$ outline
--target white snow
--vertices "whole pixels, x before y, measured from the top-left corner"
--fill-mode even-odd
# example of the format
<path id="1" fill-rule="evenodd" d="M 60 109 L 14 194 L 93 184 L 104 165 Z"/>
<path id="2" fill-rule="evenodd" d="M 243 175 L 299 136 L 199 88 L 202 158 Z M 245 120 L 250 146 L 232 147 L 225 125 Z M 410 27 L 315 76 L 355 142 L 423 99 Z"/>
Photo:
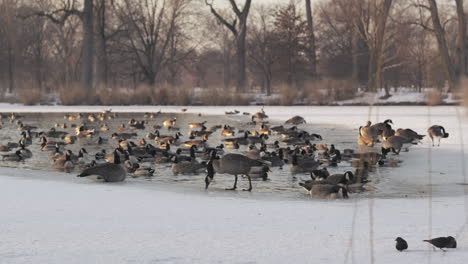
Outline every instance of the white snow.
<path id="1" fill-rule="evenodd" d="M 451 106 L 437 107 L 414 106 L 358 107 L 265 107 L 265 111 L 272 118 L 284 120 L 294 115 L 302 115 L 311 124 L 335 124 L 351 128 L 357 134 L 357 127 L 367 120 L 375 121 L 391 118 L 397 127 L 409 127 L 423 134 L 431 124 L 442 124 L 451 135 L 443 141 L 440 147 L 430 148 L 427 140 L 421 145 L 412 147 L 409 153 L 401 153 L 402 166 L 380 176 L 375 198 L 370 192 L 368 198 L 358 198 L 351 196 L 350 200 L 324 201 L 307 198 L 299 199 L 281 199 L 256 193 L 228 192 L 220 191 L 221 185 L 205 192 L 202 181 L 199 189 L 175 189 L 130 181 L 118 184 L 105 184 L 60 173 L 1 168 L 0 175 L 0 263 L 320 263 L 464 263 L 468 257 L 468 193 L 463 167 L 467 160 L 461 153 L 468 153 L 464 144 L 468 127 L 463 109 Z M 49 112 L 99 111 L 110 107 L 45 107 L 41 106 L 23 107 L 0 106 L 0 111 Z M 421 240 L 431 237 L 449 235 L 456 236 L 459 248 L 446 252 L 434 251 Z M 236 109 L 253 113 L 259 110 L 258 106 L 242 107 L 188 107 L 188 112 L 222 114 L 227 110 Z M 180 107 L 111 107 L 115 111 L 180 111 Z M 410 251 L 401 253 L 394 249 L 394 239 L 400 235 L 409 242 Z M 405 193 L 415 192 L 419 198 L 404 198 Z M 462 118 L 458 123 L 457 110 Z"/>

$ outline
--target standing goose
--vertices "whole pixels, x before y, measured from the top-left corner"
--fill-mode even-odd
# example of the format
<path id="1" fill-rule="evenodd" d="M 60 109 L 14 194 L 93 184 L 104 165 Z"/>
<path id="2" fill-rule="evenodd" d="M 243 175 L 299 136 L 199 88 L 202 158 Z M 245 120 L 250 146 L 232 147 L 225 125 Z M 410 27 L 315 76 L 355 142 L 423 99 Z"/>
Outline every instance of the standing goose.
<path id="1" fill-rule="evenodd" d="M 285 124 L 290 124 L 295 125 L 306 124 L 306 122 L 304 118 L 300 116 L 295 116 L 291 118 L 286 121 Z"/>
<path id="2" fill-rule="evenodd" d="M 208 173 L 205 179 L 206 186 L 206 190 L 213 179 L 215 173 L 230 174 L 235 176 L 235 181 L 233 187 L 225 190 L 236 190 L 237 188 L 238 175 L 245 175 L 249 182 L 249 189 L 242 189 L 245 191 L 251 191 L 252 189 L 251 176 L 248 174 L 254 171 L 257 171 L 258 167 L 267 167 L 263 161 L 253 160 L 241 154 L 237 154 L 231 153 L 225 155 L 221 158 L 216 157 L 216 151 L 212 151 L 212 156 L 207 166 Z"/>
<path id="3" fill-rule="evenodd" d="M 107 163 L 99 164 L 94 167 L 88 168 L 82 171 L 77 177 L 84 177 L 92 175 L 98 175 L 107 182 L 117 182 L 124 181 L 126 177 L 127 173 L 126 169 L 121 163 L 120 155 L 118 153 L 117 148 L 114 152 L 114 163 Z"/>
<path id="4" fill-rule="evenodd" d="M 414 141 L 418 141 L 423 139 L 426 136 L 424 135 L 420 135 L 416 132 L 410 129 L 403 129 L 399 128 L 395 133 L 396 136 L 400 136 L 405 137 Z"/>
<path id="5" fill-rule="evenodd" d="M 441 138 L 448 138 L 449 134 L 448 132 L 447 134 L 444 128 L 444 127 L 437 125 L 432 125 L 428 130 L 428 134 L 431 139 L 432 143 L 432 146 L 434 146 L 434 142 L 437 138 L 438 140 L 438 146 L 440 146 L 440 142 Z"/>
<path id="6" fill-rule="evenodd" d="M 393 126 L 393 123 L 391 119 L 388 119 L 383 122 L 377 123 L 371 126 L 370 125 L 371 130 L 378 131 L 379 135 L 381 135 L 383 131 L 389 127 L 390 127 L 391 130 L 391 123 Z"/>
<path id="7" fill-rule="evenodd" d="M 404 137 L 398 136 L 392 136 L 390 137 L 385 139 L 382 143 L 382 152 L 384 155 L 390 151 L 391 150 L 396 154 L 398 155 L 403 147 L 407 149 L 413 144 L 412 140 L 409 139 Z"/>

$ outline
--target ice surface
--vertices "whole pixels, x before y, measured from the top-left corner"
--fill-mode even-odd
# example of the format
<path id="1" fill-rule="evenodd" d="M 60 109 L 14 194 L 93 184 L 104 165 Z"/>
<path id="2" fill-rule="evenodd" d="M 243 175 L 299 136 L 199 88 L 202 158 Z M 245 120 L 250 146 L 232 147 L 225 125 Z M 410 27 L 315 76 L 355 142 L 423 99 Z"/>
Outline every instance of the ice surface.
<path id="1" fill-rule="evenodd" d="M 352 198 L 348 200 L 328 201 L 309 199 L 274 199 L 255 193 L 204 191 L 202 182 L 199 189 L 169 189 L 165 186 L 148 185 L 132 181 L 116 184 L 105 184 L 60 173 L 4 168 L 0 170 L 0 263 L 409 263 L 465 263 L 468 258 L 467 196 L 466 179 L 463 174 L 463 153 L 468 150 L 460 143 L 467 142 L 466 133 L 468 126 L 461 108 L 451 107 L 394 106 L 390 107 L 264 107 L 270 118 L 284 120 L 296 114 L 304 116 L 309 124 L 337 124 L 348 127 L 354 132 L 369 119 L 373 121 L 391 118 L 397 127 L 409 127 L 422 134 L 432 124 L 444 125 L 451 136 L 443 141 L 440 147 L 430 148 L 428 140 L 399 155 L 404 164 L 381 177 L 377 187 L 384 191 L 405 190 L 401 196 L 394 195 L 388 198 Z M 458 241 L 459 248 L 448 252 L 434 251 L 421 240 L 431 237 L 453 235 Z M 107 107 L 2 107 L 1 111 L 99 111 Z M 222 114 L 227 110 L 236 109 L 253 113 L 260 107 L 188 107 L 190 113 Z M 180 111 L 180 107 L 111 107 L 116 111 Z M 409 242 L 409 251 L 400 253 L 394 249 L 394 240 L 399 235 Z M 404 192 L 421 192 L 421 198 L 404 198 Z M 460 112 L 461 122 L 457 116 Z"/>

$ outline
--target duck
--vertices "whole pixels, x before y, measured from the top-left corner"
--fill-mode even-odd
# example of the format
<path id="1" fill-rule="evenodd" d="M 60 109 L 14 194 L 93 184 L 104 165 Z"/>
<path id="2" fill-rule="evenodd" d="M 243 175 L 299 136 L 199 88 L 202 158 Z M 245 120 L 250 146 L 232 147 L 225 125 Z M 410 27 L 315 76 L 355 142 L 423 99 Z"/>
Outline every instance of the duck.
<path id="1" fill-rule="evenodd" d="M 224 125 L 221 131 L 221 135 L 225 137 L 235 136 L 235 132 L 233 128 L 229 126 L 225 125 Z"/>
<path id="2" fill-rule="evenodd" d="M 189 123 L 189 127 L 190 129 L 201 128 L 206 127 L 203 125 L 205 125 L 207 121 L 202 121 L 204 122 L 196 123 Z"/>
<path id="3" fill-rule="evenodd" d="M 174 127 L 176 124 L 176 118 L 174 117 L 175 118 L 163 121 L 163 126 L 166 127 Z"/>
<path id="4" fill-rule="evenodd" d="M 216 155 L 216 151 L 212 151 L 212 156 L 209 161 L 207 165 L 207 175 L 205 178 L 205 189 L 209 189 L 208 188 L 214 177 L 215 173 L 221 173 L 234 175 L 235 179 L 234 186 L 225 190 L 236 190 L 237 188 L 238 175 L 242 175 L 246 176 L 249 182 L 249 187 L 246 189 L 242 189 L 245 191 L 251 191 L 252 189 L 251 176 L 248 174 L 252 171 L 257 171 L 259 167 L 268 167 L 263 161 L 251 159 L 241 154 L 229 153 L 220 158 Z"/>
<path id="5" fill-rule="evenodd" d="M 113 153 L 114 157 L 114 163 L 109 163 L 97 164 L 96 166 L 84 169 L 77 177 L 84 177 L 92 175 L 97 175 L 101 178 L 106 182 L 120 182 L 124 181 L 127 175 L 127 171 L 121 163 L 120 156 L 116 148 Z"/>
<path id="6" fill-rule="evenodd" d="M 438 146 L 440 146 L 440 142 L 441 138 L 447 138 L 449 137 L 449 133 L 446 132 L 444 127 L 439 125 L 432 125 L 427 131 L 430 138 L 432 142 L 432 146 L 434 147 L 434 144 L 435 140 L 438 140 Z"/>

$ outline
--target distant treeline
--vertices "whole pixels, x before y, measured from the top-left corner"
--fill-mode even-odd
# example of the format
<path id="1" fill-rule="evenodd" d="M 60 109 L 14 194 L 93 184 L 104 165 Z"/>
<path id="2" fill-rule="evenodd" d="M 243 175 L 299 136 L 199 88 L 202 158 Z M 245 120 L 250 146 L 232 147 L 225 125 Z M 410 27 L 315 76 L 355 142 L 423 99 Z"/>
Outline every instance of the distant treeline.
<path id="1" fill-rule="evenodd" d="M 278 93 L 285 97 L 309 96 L 318 90 L 328 89 L 343 97 L 352 96 L 358 87 L 370 91 L 393 87 L 438 87 L 453 90 L 467 73 L 468 48 L 465 11 L 462 0 L 327 0 L 317 1 L 305 0 L 269 2 L 245 0 L 0 0 L 0 94 L 31 103 L 47 100 L 46 96 L 54 94 L 64 103 L 148 103 L 178 101 L 190 101 L 190 90 L 196 87 L 210 88 L 234 98 L 247 92 L 261 91 L 267 94 Z"/>

